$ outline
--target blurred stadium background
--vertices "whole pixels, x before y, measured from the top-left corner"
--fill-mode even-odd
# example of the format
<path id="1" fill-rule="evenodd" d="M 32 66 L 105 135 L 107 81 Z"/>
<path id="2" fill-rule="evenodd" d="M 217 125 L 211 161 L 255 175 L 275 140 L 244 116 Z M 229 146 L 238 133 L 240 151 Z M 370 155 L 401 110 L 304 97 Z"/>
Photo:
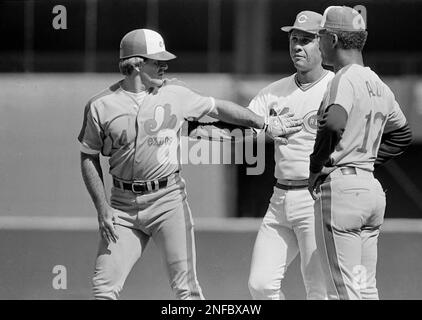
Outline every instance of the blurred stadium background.
<path id="1" fill-rule="evenodd" d="M 26 0 L 8 1 L 0 0 L 0 29 L 2 33 L 0 44 L 0 145 L 4 148 L 0 154 L 0 299 L 90 299 L 90 280 L 98 241 L 95 211 L 81 178 L 79 167 L 79 146 L 76 139 L 81 126 L 84 105 L 90 97 L 120 78 L 117 67 L 119 42 L 122 36 L 132 29 L 145 27 L 157 30 L 164 36 L 167 48 L 179 57 L 169 65 L 170 77 L 177 77 L 203 93 L 235 101 L 244 105 L 264 86 L 294 71 L 289 58 L 287 36 L 279 30 L 281 26 L 290 25 L 300 10 L 312 10 L 322 12 L 329 5 L 363 5 L 366 9 L 369 35 L 365 53 L 365 62 L 391 86 L 409 121 L 414 134 L 414 143 L 406 153 L 375 173 L 387 191 L 386 221 L 379 243 L 378 281 L 381 299 L 422 299 L 422 258 L 420 246 L 422 239 L 422 201 L 420 160 L 422 136 L 422 48 L 416 26 L 422 7 L 422 0 L 383 1 L 367 0 L 359 1 L 195 0 L 84 0 L 44 1 Z M 184 165 L 183 174 L 187 182 L 188 195 L 197 228 L 198 275 L 208 299 L 249 299 L 247 280 L 252 249 L 259 223 L 266 210 L 274 182 L 273 144 L 267 142 L 265 172 L 258 176 L 245 175 L 247 166 L 242 164 L 214 165 Z M 144 258 L 138 263 L 127 281 L 122 299 L 173 299 L 159 254 L 151 243 Z M 285 293 L 288 299 L 301 299 L 305 298 L 298 262 L 294 261 L 286 277 Z M 63 265 L 67 267 L 68 290 L 54 290 L 52 284 L 54 265 Z M 55 30 L 51 24 L 55 15 L 52 10 L 58 3 L 67 9 L 67 29 Z"/>

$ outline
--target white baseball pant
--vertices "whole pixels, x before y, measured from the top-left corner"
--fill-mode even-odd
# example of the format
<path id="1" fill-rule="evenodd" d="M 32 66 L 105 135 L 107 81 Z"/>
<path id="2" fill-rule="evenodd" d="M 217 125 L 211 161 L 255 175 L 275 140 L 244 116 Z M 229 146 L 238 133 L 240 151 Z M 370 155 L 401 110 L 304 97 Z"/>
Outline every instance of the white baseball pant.
<path id="1" fill-rule="evenodd" d="M 377 246 L 379 229 L 383 222 L 386 203 L 385 194 L 380 183 L 371 172 L 355 168 L 339 168 L 332 172 L 321 186 L 321 197 L 315 202 L 316 218 L 316 236 L 318 249 L 320 253 L 323 270 L 326 278 L 327 293 L 329 299 L 353 300 L 366 299 L 375 300 L 379 298 L 376 282 Z"/>
<path id="2" fill-rule="evenodd" d="M 284 294 L 281 289 L 286 270 L 295 257 L 300 253 L 301 265 L 301 270 L 308 299 L 326 299 L 326 293 L 324 279 L 317 250 L 314 229 L 314 202 L 306 187 L 292 190 L 284 190 L 274 187 L 274 191 L 267 211 L 258 233 L 253 251 L 249 280 L 248 284 L 251 295 L 255 299 L 285 299 Z"/>
<path id="3" fill-rule="evenodd" d="M 177 174 L 175 178 L 169 182 L 168 186 L 155 192 L 147 194 L 136 194 L 131 191 L 121 190 L 113 187 L 112 191 L 111 202 L 112 207 L 120 210 L 116 222 L 115 228 L 119 238 L 116 243 L 107 244 L 105 240 L 101 239 L 97 255 L 93 280 L 93 291 L 95 299 L 117 299 L 127 277 L 133 266 L 141 256 L 150 238 L 152 238 L 162 253 L 168 273 L 171 287 L 175 294 L 177 299 L 189 300 L 204 299 L 201 288 L 197 279 L 194 228 L 191 212 L 186 199 L 185 181 Z"/>

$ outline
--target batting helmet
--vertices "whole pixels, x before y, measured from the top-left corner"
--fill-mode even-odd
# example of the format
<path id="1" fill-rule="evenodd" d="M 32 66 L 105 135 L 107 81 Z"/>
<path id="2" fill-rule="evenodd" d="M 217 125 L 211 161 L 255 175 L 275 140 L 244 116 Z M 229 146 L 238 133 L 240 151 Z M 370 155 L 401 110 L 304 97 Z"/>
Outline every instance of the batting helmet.
<path id="1" fill-rule="evenodd" d="M 129 57 L 139 56 L 147 58 L 156 60 L 167 61 L 176 58 L 176 56 L 170 52 L 166 51 L 164 41 L 161 35 L 155 31 L 148 29 L 136 29 L 126 34 L 122 39 L 120 43 L 120 59 L 131 58 Z"/>

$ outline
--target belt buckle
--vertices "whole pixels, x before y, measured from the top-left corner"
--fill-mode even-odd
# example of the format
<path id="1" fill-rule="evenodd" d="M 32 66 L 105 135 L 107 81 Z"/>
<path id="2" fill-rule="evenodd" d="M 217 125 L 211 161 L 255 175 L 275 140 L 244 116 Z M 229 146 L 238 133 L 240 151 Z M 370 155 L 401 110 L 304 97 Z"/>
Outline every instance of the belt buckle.
<path id="1" fill-rule="evenodd" d="M 142 188 L 144 185 L 143 183 L 139 182 L 133 182 L 131 185 L 132 192 L 138 194 L 143 192 Z M 141 188 L 137 190 L 136 187 L 137 187 Z"/>

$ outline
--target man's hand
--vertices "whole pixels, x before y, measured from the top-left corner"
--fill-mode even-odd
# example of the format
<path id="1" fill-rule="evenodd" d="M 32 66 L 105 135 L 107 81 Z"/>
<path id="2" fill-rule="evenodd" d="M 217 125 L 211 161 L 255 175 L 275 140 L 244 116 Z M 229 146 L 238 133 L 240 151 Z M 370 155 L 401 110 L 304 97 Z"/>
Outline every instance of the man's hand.
<path id="1" fill-rule="evenodd" d="M 308 189 L 313 199 L 316 200 L 319 198 L 320 194 L 320 187 L 321 181 L 320 176 L 321 178 L 321 172 L 315 173 L 310 172 L 309 178 L 308 181 Z"/>
<path id="2" fill-rule="evenodd" d="M 300 118 L 296 118 L 293 113 L 286 114 L 275 116 L 270 116 L 268 122 L 265 127 L 265 132 L 271 137 L 275 140 L 283 144 L 287 144 L 287 136 L 300 131 L 302 127 L 303 120 Z M 280 137 L 281 136 L 283 137 L 276 139 L 276 137 Z"/>
<path id="3" fill-rule="evenodd" d="M 102 238 L 108 243 L 112 242 L 110 241 L 116 242 L 118 239 L 118 235 L 117 235 L 115 230 L 114 225 L 116 215 L 116 211 L 113 207 L 107 206 L 106 210 L 103 211 L 98 213 L 99 230 Z"/>
<path id="4" fill-rule="evenodd" d="M 320 186 L 324 181 L 329 174 L 337 168 L 335 167 L 323 167 L 321 171 L 317 173 L 312 173 L 311 171 L 309 176 L 308 183 L 308 189 L 311 195 L 314 200 L 318 199 L 320 196 Z"/>

